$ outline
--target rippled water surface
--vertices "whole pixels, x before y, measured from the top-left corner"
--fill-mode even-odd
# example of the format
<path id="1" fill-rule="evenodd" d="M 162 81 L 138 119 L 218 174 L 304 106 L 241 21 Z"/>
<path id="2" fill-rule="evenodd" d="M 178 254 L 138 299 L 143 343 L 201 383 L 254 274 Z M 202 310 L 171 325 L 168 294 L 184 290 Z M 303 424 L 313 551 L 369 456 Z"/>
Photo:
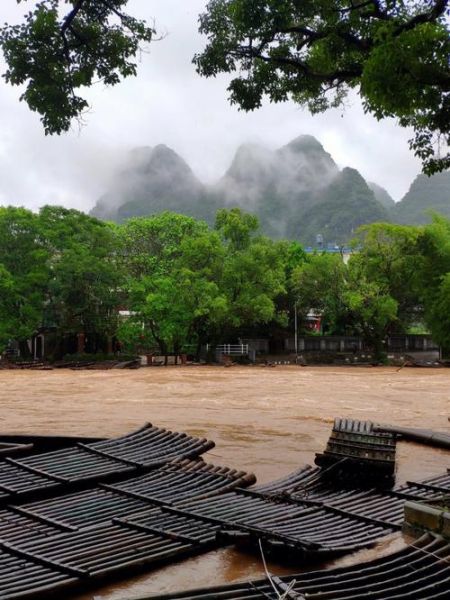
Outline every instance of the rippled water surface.
<path id="1" fill-rule="evenodd" d="M 0 371 L 1 431 L 11 433 L 24 433 L 112 436 L 123 434 L 149 420 L 156 425 L 214 439 L 216 447 L 205 457 L 208 461 L 254 472 L 260 483 L 280 477 L 306 463 L 313 463 L 315 452 L 324 449 L 334 417 L 339 416 L 414 427 L 422 427 L 450 432 L 450 370 L 347 367 L 264 367 L 164 367 L 127 371 L 120 370 L 104 371 Z M 257 576 L 261 576 L 261 565 L 257 559 L 229 549 L 222 549 L 77 598 L 85 600 L 93 598 L 116 600 Z M 422 478 L 437 473 L 450 466 L 450 453 L 409 443 L 400 443 L 398 447 L 398 479 Z M 401 540 L 395 539 L 379 548 L 362 553 L 364 558 L 397 546 Z M 273 565 L 274 572 L 283 573 L 284 568 Z"/>

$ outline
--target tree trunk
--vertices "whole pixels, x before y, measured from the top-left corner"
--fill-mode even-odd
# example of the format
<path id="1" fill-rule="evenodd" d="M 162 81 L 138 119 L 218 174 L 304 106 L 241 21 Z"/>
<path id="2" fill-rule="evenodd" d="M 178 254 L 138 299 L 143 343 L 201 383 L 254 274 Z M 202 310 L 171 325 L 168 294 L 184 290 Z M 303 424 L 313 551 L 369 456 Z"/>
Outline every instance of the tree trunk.
<path id="1" fill-rule="evenodd" d="M 175 365 L 178 365 L 178 357 L 180 349 L 180 346 L 178 344 L 174 344 L 174 348 L 175 360 L 174 358 Z"/>
<path id="2" fill-rule="evenodd" d="M 77 353 L 81 354 L 85 352 L 85 350 L 86 338 L 85 333 L 81 332 L 77 334 Z"/>
<path id="3" fill-rule="evenodd" d="M 30 359 L 32 358 L 32 355 L 30 349 L 28 345 L 27 340 L 23 340 L 19 341 L 19 349 L 21 358 Z"/>

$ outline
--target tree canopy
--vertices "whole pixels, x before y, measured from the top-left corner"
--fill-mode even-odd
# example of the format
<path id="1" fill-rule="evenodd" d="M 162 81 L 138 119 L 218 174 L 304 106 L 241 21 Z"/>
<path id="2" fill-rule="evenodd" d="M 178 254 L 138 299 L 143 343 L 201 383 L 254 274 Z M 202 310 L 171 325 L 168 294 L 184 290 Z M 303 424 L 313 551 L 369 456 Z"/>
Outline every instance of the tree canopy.
<path id="1" fill-rule="evenodd" d="M 120 260 L 127 275 L 125 288 L 128 295 L 128 304 L 136 323 L 140 323 L 142 339 L 152 341 L 162 353 L 177 352 L 189 346 L 198 355 L 201 345 L 230 339 L 253 327 L 281 318 L 283 310 L 278 310 L 277 297 L 284 293 L 289 269 L 304 258 L 297 248 L 286 248 L 286 242 L 275 242 L 258 234 L 259 225 L 257 217 L 235 209 L 218 211 L 214 230 L 208 228 L 206 222 L 169 212 L 149 217 L 131 219 L 118 228 Z M 134 338 L 136 329 L 128 328 L 127 336 Z"/>
<path id="2" fill-rule="evenodd" d="M 417 293 L 424 310 L 424 319 L 432 333 L 434 340 L 444 348 L 444 352 L 450 352 L 450 221 L 439 215 L 435 215 L 432 223 L 425 226 L 418 240 L 418 253 L 421 258 L 420 267 L 420 284 L 417 288 Z"/>
<path id="3" fill-rule="evenodd" d="M 153 28 L 125 12 L 129 0 L 39 0 L 20 24 L 7 24 L 0 28 L 0 43 L 8 68 L 3 76 L 9 84 L 26 86 L 20 98 L 27 103 L 31 110 L 39 113 L 47 134 L 59 134 L 69 129 L 74 118 L 80 119 L 88 106 L 88 102 L 80 93 L 80 89 L 90 86 L 98 80 L 109 86 L 116 85 L 121 79 L 136 74 L 136 59 L 141 43 L 150 42 L 154 33 Z"/>
<path id="4" fill-rule="evenodd" d="M 427 175 L 450 167 L 450 154 L 442 150 L 450 143 L 450 84 L 449 63 L 448 0 L 261 0 L 257 2 L 245 0 L 210 0 L 205 13 L 200 16 L 200 31 L 209 38 L 205 50 L 194 58 L 199 74 L 209 77 L 223 72 L 236 74 L 229 85 L 231 102 L 246 110 L 253 110 L 260 107 L 265 96 L 275 103 L 291 98 L 315 113 L 343 105 L 350 90 L 357 89 L 362 99 L 365 110 L 377 118 L 396 117 L 402 127 L 413 127 L 414 135 L 409 144 L 422 162 Z"/>
<path id="5" fill-rule="evenodd" d="M 26 340 L 42 323 L 42 310 L 46 296 L 46 290 L 50 276 L 50 272 L 48 263 L 49 253 L 44 240 L 40 234 L 38 217 L 26 209 L 12 207 L 6 208 L 0 207 L 0 349 L 4 348 L 10 339 Z"/>
<path id="6" fill-rule="evenodd" d="M 188 353 L 199 358 L 201 349 L 246 338 L 283 339 L 292 331 L 294 314 L 300 315 L 300 330 L 310 310 L 322 316 L 322 334 L 360 336 L 379 358 L 384 356 L 386 336 L 426 329 L 446 353 L 450 353 L 450 220 L 436 214 L 432 223 L 419 227 L 377 223 L 360 228 L 348 264 L 339 253 L 305 252 L 297 242 L 273 240 L 260 234 L 257 218 L 236 208 L 218 211 L 215 228 L 193 218 L 168 212 L 159 215 L 131 219 L 120 225 L 103 222 L 75 210 L 46 205 L 37 213 L 18 207 L 0 207 L 0 350 L 20 348 L 21 357 L 30 357 L 32 336 L 46 333 L 45 350 L 54 360 L 75 352 L 81 339 L 87 353 L 110 353 L 120 346 L 131 353 Z"/>

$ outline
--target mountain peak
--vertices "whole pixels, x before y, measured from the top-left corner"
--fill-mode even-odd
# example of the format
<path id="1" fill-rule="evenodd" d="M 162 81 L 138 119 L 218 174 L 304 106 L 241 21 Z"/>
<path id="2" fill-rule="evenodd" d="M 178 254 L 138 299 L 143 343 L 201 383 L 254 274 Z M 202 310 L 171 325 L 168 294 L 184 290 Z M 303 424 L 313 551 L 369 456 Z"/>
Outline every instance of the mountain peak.
<path id="1" fill-rule="evenodd" d="M 374 194 L 376 199 L 388 210 L 392 209 L 395 205 L 395 201 L 390 195 L 385 188 L 373 182 L 367 182 L 367 184 Z"/>
<path id="2" fill-rule="evenodd" d="M 151 155 L 150 162 L 151 169 L 159 170 L 163 168 L 176 171 L 185 174 L 192 172 L 185 160 L 173 150 L 164 144 L 160 144 L 155 146 Z"/>
<path id="3" fill-rule="evenodd" d="M 299 169 L 308 171 L 314 180 L 318 174 L 336 175 L 338 171 L 338 167 L 331 156 L 314 136 L 308 135 L 300 135 L 284 146 L 277 151 L 278 156 L 284 161 L 288 162 L 291 169 Z"/>
<path id="4" fill-rule="evenodd" d="M 165 144 L 157 144 L 153 149 L 153 154 L 156 155 L 177 155 L 177 153 L 172 149 Z"/>
<path id="5" fill-rule="evenodd" d="M 256 182 L 262 178 L 265 179 L 272 167 L 273 159 L 273 153 L 265 147 L 251 143 L 246 143 L 239 146 L 235 154 L 231 164 L 226 173 L 225 178 L 230 178 L 236 181 L 247 182 Z"/>
<path id="6" fill-rule="evenodd" d="M 286 145 L 281 148 L 281 150 L 288 149 L 293 152 L 300 152 L 304 153 L 315 152 L 321 152 L 326 153 L 322 145 L 314 136 L 307 134 L 303 134 L 298 136 L 292 140 Z"/>
<path id="7" fill-rule="evenodd" d="M 400 202 L 396 203 L 392 213 L 393 218 L 396 222 L 404 224 L 424 224 L 431 221 L 431 211 L 441 212 L 445 217 L 450 218 L 450 171 L 444 171 L 429 177 L 423 174 L 419 174 L 412 183 L 408 191 Z"/>

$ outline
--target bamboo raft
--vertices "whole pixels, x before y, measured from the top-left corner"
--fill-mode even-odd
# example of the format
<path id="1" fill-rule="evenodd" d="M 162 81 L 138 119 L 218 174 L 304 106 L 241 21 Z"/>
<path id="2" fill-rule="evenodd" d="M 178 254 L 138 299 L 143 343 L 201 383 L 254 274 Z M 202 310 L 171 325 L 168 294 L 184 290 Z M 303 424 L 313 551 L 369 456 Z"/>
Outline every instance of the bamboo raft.
<path id="1" fill-rule="evenodd" d="M 381 489 L 343 485 L 338 487 L 323 469 L 308 466 L 278 481 L 243 491 L 237 490 L 226 499 L 220 495 L 207 505 L 199 499 L 183 504 L 183 508 L 195 514 L 229 521 L 221 529 L 218 535 L 228 541 L 255 545 L 263 539 L 266 551 L 293 555 L 300 554 L 307 558 L 337 555 L 371 546 L 382 538 L 402 528 L 404 505 L 407 500 L 434 500 L 450 493 L 450 471 L 418 482 L 409 481 L 392 489 Z M 237 498 L 240 494 L 253 499 L 245 504 Z M 275 507 L 267 506 L 267 501 L 278 507 L 279 513 Z"/>
<path id="2" fill-rule="evenodd" d="M 355 551 L 361 548 L 371 546 L 381 538 L 393 533 L 397 529 L 389 524 L 362 517 L 319 504 L 288 499 L 271 498 L 250 490 L 238 490 L 208 500 L 194 499 L 177 505 L 177 508 L 193 517 L 207 519 L 218 524 L 218 537 L 222 542 L 243 544 L 247 546 L 256 546 L 262 539 L 266 553 L 287 556 L 296 561 L 298 558 L 323 559 Z"/>
<path id="3" fill-rule="evenodd" d="M 441 448 L 450 449 L 450 434 L 444 432 L 425 429 L 398 427 L 400 426 L 380 425 L 374 425 L 374 431 L 393 433 L 403 439 L 412 441 L 430 446 L 439 447 Z"/>
<path id="4" fill-rule="evenodd" d="M 405 499 L 432 499 L 450 490 L 450 473 L 386 490 L 336 484 L 323 469 L 307 466 L 280 480 L 261 486 L 248 487 L 255 483 L 254 475 L 205 463 L 198 455 L 212 446 L 211 442 L 149 426 L 121 438 L 79 445 L 74 448 L 19 459 L 5 458 L 0 464 L 0 492 L 4 494 L 0 515 L 0 597 L 4 599 L 61 597 L 61 592 L 67 588 L 88 586 L 97 582 L 198 554 L 234 541 L 255 547 L 262 541 L 264 551 L 305 558 L 324 558 L 367 547 L 401 528 Z M 10 468 L 21 474 L 16 480 Z"/>
<path id="5" fill-rule="evenodd" d="M 306 466 L 280 480 L 265 485 L 252 488 L 262 494 L 274 498 L 280 497 L 287 498 L 292 502 L 308 503 L 338 510 L 350 516 L 358 516 L 388 525 L 400 530 L 402 525 L 404 504 L 406 500 L 436 500 L 450 493 L 450 470 L 442 474 L 425 479 L 419 482 L 409 481 L 392 489 L 382 490 L 375 488 L 360 487 L 347 485 L 337 486 L 325 476 L 321 468 Z"/>
<path id="6" fill-rule="evenodd" d="M 224 467 L 218 467 L 201 461 L 192 461 L 180 459 L 166 465 L 146 475 L 130 478 L 123 482 L 112 484 L 100 484 L 94 488 L 39 501 L 11 505 L 0 514 L 4 518 L 8 510 L 49 525 L 51 534 L 55 527 L 62 531 L 71 531 L 103 524 L 117 518 L 165 505 L 171 506 L 185 497 L 194 498 L 199 497 L 204 498 L 223 493 L 235 488 L 251 485 L 255 480 L 254 476 Z M 0 520 L 0 540 L 4 534 Z"/>
<path id="7" fill-rule="evenodd" d="M 277 600 L 284 592 L 286 600 L 364 600 L 368 598 L 375 600 L 445 600 L 449 598 L 450 582 L 450 543 L 437 536 L 426 534 L 410 546 L 397 552 L 373 561 L 349 567 L 304 573 L 280 578 L 272 576 L 272 584 L 267 579 L 170 594 L 149 596 L 140 600 Z M 288 591 L 293 580 L 295 580 L 292 590 Z"/>
<path id="8" fill-rule="evenodd" d="M 105 440 L 105 438 L 78 436 L 41 435 L 24 434 L 0 434 L 0 446 L 10 444 L 29 447 L 30 453 L 44 452 L 76 446 L 77 443 L 92 443 Z"/>
<path id="9" fill-rule="evenodd" d="M 17 497 L 33 497 L 46 496 L 70 489 L 77 489 L 96 482 L 111 480 L 136 473 L 149 471 L 176 458 L 195 458 L 214 447 L 214 442 L 189 436 L 183 433 L 176 433 L 147 424 L 139 430 L 119 438 L 89 443 L 78 442 L 76 446 L 50 452 L 18 458 L 6 457 L 0 464 L 0 503 L 15 501 Z"/>
<path id="10" fill-rule="evenodd" d="M 205 520 L 191 518 L 172 508 L 171 504 L 184 495 L 202 498 L 254 483 L 255 478 L 242 472 L 197 461 L 178 459 L 146 475 L 133 477 L 114 485 L 100 484 L 93 489 L 66 494 L 55 498 L 6 506 L 0 513 L 0 597 L 5 599 L 61 597 L 62 589 L 89 585 L 96 581 L 158 565 L 187 556 L 198 554 L 218 545 L 216 534 L 218 527 Z"/>
<path id="11" fill-rule="evenodd" d="M 329 476 L 340 480 L 344 478 L 357 480 L 359 484 L 367 481 L 371 486 L 375 484 L 379 486 L 393 485 L 395 476 L 396 438 L 392 432 L 378 431 L 371 422 L 337 418 L 334 422 L 333 429 L 324 452 L 316 455 L 315 463 L 319 466 L 330 469 Z"/>

